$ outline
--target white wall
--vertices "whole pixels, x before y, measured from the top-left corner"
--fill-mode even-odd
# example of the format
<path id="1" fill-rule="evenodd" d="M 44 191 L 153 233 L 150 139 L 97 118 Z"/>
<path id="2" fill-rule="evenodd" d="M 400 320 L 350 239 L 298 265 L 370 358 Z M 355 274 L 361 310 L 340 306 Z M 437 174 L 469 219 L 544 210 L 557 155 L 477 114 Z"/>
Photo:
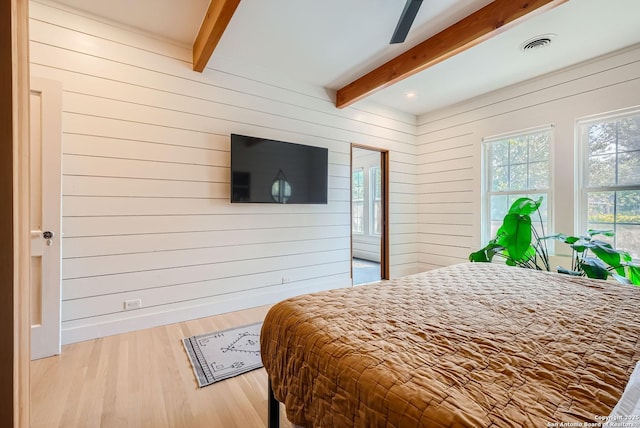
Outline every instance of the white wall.
<path id="1" fill-rule="evenodd" d="M 394 277 L 417 271 L 417 205 L 415 199 L 415 117 L 388 111 L 372 106 L 337 110 L 323 89 L 290 82 L 277 81 L 279 77 L 231 74 L 208 68 L 203 75 L 190 70 L 192 50 L 86 16 L 50 3 L 30 2 L 31 74 L 63 82 L 63 226 L 62 339 L 66 343 L 268 303 L 299 293 L 350 285 L 349 151 L 351 142 L 390 150 L 390 270 Z M 229 203 L 229 133 L 239 133 L 329 148 L 329 204 L 295 206 L 236 204 Z M 141 298 L 143 309 L 123 312 L 123 301 Z"/>
<path id="2" fill-rule="evenodd" d="M 419 270 L 425 270 L 465 261 L 471 251 L 480 248 L 481 176 L 481 139 L 486 137 L 549 124 L 554 125 L 554 139 L 552 151 L 553 212 L 556 232 L 579 233 L 574 223 L 575 203 L 574 170 L 574 132 L 576 119 L 591 115 L 640 105 L 640 46 L 635 46 L 595 60 L 536 79 L 491 93 L 451 107 L 419 117 L 417 169 L 418 178 L 419 226 Z"/>

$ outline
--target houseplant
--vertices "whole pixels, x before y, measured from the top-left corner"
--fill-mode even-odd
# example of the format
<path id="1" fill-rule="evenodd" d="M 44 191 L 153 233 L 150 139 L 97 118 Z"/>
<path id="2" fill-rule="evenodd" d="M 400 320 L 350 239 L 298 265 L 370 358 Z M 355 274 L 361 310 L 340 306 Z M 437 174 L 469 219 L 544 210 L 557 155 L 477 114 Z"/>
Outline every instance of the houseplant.
<path id="1" fill-rule="evenodd" d="M 539 209 L 542 202 L 542 196 L 536 201 L 525 197 L 517 200 L 512 204 L 494 238 L 483 248 L 469 255 L 470 262 L 490 262 L 496 257 L 503 259 L 507 265 L 533 269 L 551 271 L 547 241 L 553 239 L 566 243 L 572 250 L 572 265 L 570 269 L 557 267 L 559 273 L 598 279 L 607 279 L 611 276 L 622 283 L 640 285 L 640 265 L 634 263 L 630 254 L 614 248 L 610 243 L 597 239 L 598 236 L 614 237 L 614 232 L 607 230 L 588 230 L 586 236 L 571 236 L 563 234 L 545 236 L 542 219 Z M 537 212 L 540 228 L 534 227 L 531 216 Z"/>

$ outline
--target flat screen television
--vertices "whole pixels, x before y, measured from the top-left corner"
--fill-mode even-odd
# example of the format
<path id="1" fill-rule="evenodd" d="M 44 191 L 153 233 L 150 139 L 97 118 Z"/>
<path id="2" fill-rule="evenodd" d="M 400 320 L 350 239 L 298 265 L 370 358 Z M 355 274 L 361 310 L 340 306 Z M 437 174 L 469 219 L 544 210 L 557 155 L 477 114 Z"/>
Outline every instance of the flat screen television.
<path id="1" fill-rule="evenodd" d="M 236 134 L 231 134 L 231 203 L 238 203 L 323 204 L 327 204 L 328 160 L 328 149 Z"/>

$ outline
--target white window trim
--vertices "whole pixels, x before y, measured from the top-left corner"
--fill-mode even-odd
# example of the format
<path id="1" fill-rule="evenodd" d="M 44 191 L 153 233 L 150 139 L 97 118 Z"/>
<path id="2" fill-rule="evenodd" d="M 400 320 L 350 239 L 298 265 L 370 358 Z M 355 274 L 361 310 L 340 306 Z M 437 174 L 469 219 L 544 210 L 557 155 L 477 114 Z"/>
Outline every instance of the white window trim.
<path id="1" fill-rule="evenodd" d="M 496 194 L 547 194 L 547 204 L 548 208 L 547 219 L 548 230 L 545 230 L 545 234 L 550 235 L 555 230 L 554 215 L 554 194 L 555 182 L 554 178 L 555 158 L 555 133 L 553 124 L 549 124 L 500 134 L 482 138 L 481 161 L 481 193 L 482 197 L 481 204 L 481 241 L 483 245 L 493 238 L 491 235 L 489 203 L 490 196 Z M 545 191 L 517 191 L 495 192 L 490 191 L 490 178 L 488 175 L 489 169 L 487 155 L 487 148 L 490 143 L 514 137 L 518 137 L 538 133 L 548 131 L 550 136 L 549 143 L 549 176 L 548 189 Z M 553 246 L 549 248 L 550 255 L 554 255 Z"/>
<path id="2" fill-rule="evenodd" d="M 574 132 L 575 174 L 576 191 L 574 192 L 576 197 L 575 206 L 576 207 L 574 221 L 575 228 L 574 232 L 575 236 L 579 236 L 587 232 L 588 224 L 587 190 L 597 191 L 635 190 L 638 186 L 616 186 L 612 187 L 608 186 L 589 189 L 585 186 L 586 182 L 588 167 L 588 148 L 582 141 L 582 131 L 583 127 L 595 123 L 611 120 L 636 114 L 640 114 L 640 106 L 634 106 L 632 107 L 586 116 L 575 120 Z"/>
<path id="3" fill-rule="evenodd" d="M 375 217 L 374 215 L 376 198 L 375 197 L 375 187 L 376 183 L 375 178 L 375 173 L 376 169 L 380 171 L 380 166 L 374 166 L 368 168 L 369 182 L 369 205 L 369 235 L 375 237 L 379 237 L 380 233 L 375 233 Z M 381 197 L 380 200 L 381 203 Z"/>
<path id="4" fill-rule="evenodd" d="M 358 203 L 362 204 L 362 231 L 353 231 L 353 212 L 351 217 L 352 229 L 352 234 L 360 236 L 365 235 L 367 224 L 365 210 L 366 212 L 366 176 L 364 168 L 359 168 L 352 171 L 351 179 L 352 181 L 352 187 L 353 185 L 353 175 L 356 173 L 362 173 L 362 181 L 363 195 L 362 199 L 352 199 L 352 204 Z"/>

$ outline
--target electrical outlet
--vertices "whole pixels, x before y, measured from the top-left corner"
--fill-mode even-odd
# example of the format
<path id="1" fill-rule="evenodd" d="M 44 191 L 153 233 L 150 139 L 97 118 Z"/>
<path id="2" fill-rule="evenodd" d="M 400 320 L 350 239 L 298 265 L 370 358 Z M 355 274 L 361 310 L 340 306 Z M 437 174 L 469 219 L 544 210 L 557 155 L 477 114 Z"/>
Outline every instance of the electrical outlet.
<path id="1" fill-rule="evenodd" d="M 135 299 L 133 300 L 128 300 L 124 301 L 124 311 L 137 309 L 141 308 L 141 299 Z"/>

